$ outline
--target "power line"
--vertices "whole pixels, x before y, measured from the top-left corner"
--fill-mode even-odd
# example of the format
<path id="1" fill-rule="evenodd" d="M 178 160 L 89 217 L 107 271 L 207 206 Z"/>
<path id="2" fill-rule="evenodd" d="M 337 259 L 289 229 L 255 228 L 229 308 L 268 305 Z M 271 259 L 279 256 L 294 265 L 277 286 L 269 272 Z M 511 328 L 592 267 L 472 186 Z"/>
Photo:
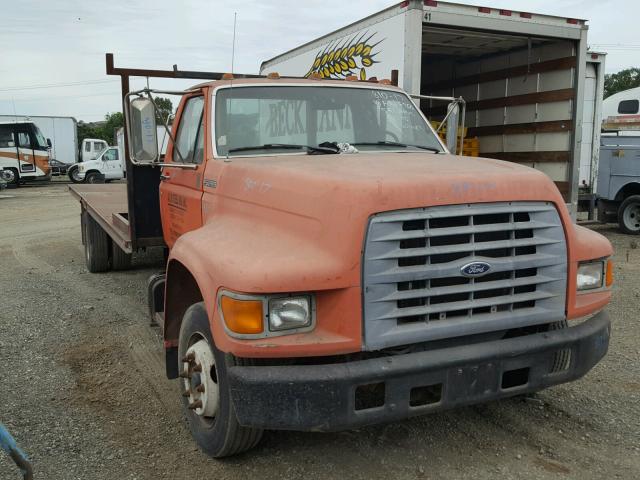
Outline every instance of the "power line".
<path id="1" fill-rule="evenodd" d="M 118 80 L 113 79 L 103 80 L 92 80 L 62 83 L 43 84 L 22 86 L 23 87 L 16 87 L 0 88 L 0 91 L 15 91 L 24 90 L 39 89 L 54 88 L 74 86 L 79 86 L 101 84 L 118 82 Z"/>
<path id="2" fill-rule="evenodd" d="M 119 97 L 119 92 L 113 92 L 109 93 L 102 93 L 82 95 L 72 95 L 56 96 L 52 96 L 32 98 L 21 99 L 21 98 L 16 99 L 12 97 L 8 98 L 0 98 L 0 102 L 5 101 L 14 101 L 18 103 L 32 102 L 35 101 L 41 101 L 45 102 L 58 99 L 77 98 L 97 97 L 102 96 L 112 96 Z"/>

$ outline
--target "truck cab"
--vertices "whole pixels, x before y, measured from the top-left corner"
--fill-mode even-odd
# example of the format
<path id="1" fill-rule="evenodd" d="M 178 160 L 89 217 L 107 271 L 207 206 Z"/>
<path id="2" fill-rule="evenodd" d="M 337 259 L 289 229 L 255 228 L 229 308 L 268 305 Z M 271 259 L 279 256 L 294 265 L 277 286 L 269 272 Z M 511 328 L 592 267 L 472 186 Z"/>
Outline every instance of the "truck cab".
<path id="1" fill-rule="evenodd" d="M 129 213 L 109 210 L 117 185 L 72 187 L 82 204 L 83 239 L 90 271 L 104 271 L 132 250 L 131 224 L 151 230 L 152 202 L 158 201 L 162 236 L 168 251 L 165 271 L 149 280 L 151 314 L 162 327 L 168 378 L 177 379 L 191 433 L 201 449 L 213 457 L 231 456 L 256 446 L 264 429 L 337 431 L 528 393 L 582 377 L 607 353 L 611 325 L 605 308 L 612 294 L 612 246 L 603 236 L 574 224 L 556 184 L 542 172 L 501 160 L 451 155 L 409 94 L 386 81 L 281 78 L 273 73 L 266 78 L 225 78 L 193 87 L 183 94 L 164 161 L 160 158 L 150 89 L 127 94 Z M 150 195 L 153 178 L 160 182 L 158 198 Z M 155 240 L 152 236 L 136 240 L 143 247 Z M 109 245 L 115 246 L 110 260 L 106 253 Z"/>
<path id="2" fill-rule="evenodd" d="M 98 154 L 97 159 L 85 161 L 77 165 L 77 172 L 75 176 L 78 181 L 89 183 L 101 183 L 104 181 L 118 180 L 124 178 L 124 173 L 121 150 L 116 146 L 105 148 L 102 152 Z"/>
<path id="3" fill-rule="evenodd" d="M 108 146 L 107 142 L 101 139 L 87 138 L 82 140 L 80 147 L 80 152 L 79 163 L 95 160 L 101 152 L 103 152 Z"/>

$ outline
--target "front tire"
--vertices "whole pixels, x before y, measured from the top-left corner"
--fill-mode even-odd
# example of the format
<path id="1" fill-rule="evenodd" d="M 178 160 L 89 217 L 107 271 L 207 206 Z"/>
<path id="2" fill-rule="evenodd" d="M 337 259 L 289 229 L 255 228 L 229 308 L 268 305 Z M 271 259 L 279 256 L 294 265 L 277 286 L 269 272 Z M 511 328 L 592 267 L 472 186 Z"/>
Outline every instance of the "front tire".
<path id="1" fill-rule="evenodd" d="M 226 355 L 215 347 L 210 331 L 208 317 L 204 304 L 200 302 L 189 307 L 185 313 L 180 331 L 178 351 L 180 379 L 180 389 L 184 411 L 188 421 L 190 431 L 198 446 L 206 453 L 215 458 L 221 458 L 238 454 L 254 447 L 262 437 L 263 430 L 241 426 L 237 421 L 227 379 L 227 367 L 236 364 L 236 359 L 230 355 Z"/>
<path id="2" fill-rule="evenodd" d="M 68 170 L 67 174 L 72 183 L 83 183 L 84 179 L 79 178 L 78 176 L 79 170 L 78 172 L 78 167 L 79 166 L 75 165 L 71 167 Z"/>
<path id="3" fill-rule="evenodd" d="M 640 195 L 633 195 L 626 198 L 619 207 L 618 214 L 618 221 L 620 229 L 623 233 L 636 235 L 640 234 Z"/>
<path id="4" fill-rule="evenodd" d="M 4 177 L 8 185 L 15 186 L 19 186 L 20 182 L 20 177 L 17 169 L 13 168 L 4 168 L 3 173 Z"/>

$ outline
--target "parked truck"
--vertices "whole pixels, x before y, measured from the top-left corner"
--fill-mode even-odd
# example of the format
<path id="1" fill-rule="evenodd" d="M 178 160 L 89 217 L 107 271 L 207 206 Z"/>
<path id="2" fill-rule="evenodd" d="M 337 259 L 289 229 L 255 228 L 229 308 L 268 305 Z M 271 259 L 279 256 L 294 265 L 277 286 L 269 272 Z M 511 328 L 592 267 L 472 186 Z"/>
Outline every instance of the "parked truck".
<path id="1" fill-rule="evenodd" d="M 502 160 L 452 156 L 409 95 L 388 81 L 333 80 L 314 75 L 299 79 L 281 77 L 273 71 L 269 76 L 204 74 L 197 78 L 214 79 L 183 92 L 165 159 L 159 160 L 152 97 L 158 92 L 143 90 L 125 95 L 128 149 L 127 184 L 70 186 L 81 205 L 82 237 L 90 272 L 127 268 L 133 252 L 155 245 L 167 249 L 166 269 L 149 279 L 149 312 L 163 330 L 167 377 L 178 380 L 191 433 L 199 447 L 214 458 L 232 455 L 256 446 L 264 429 L 336 431 L 527 393 L 576 379 L 587 373 L 607 352 L 611 324 L 605 308 L 612 294 L 612 246 L 603 236 L 573 223 L 562 196 L 547 174 Z M 121 76 L 126 87 L 130 75 L 194 78 L 195 72 L 117 69 L 108 55 L 106 72 Z"/>
<path id="2" fill-rule="evenodd" d="M 640 155 L 640 88 L 634 88 L 609 96 L 602 105 L 603 115 L 600 153 L 595 194 L 597 200 L 599 220 L 605 222 L 617 222 L 622 232 L 629 234 L 640 234 L 640 163 L 637 159 Z"/>
<path id="3" fill-rule="evenodd" d="M 325 78 L 343 78 L 354 74 L 363 79 L 388 76 L 390 69 L 399 70 L 399 85 L 410 94 L 421 95 L 420 107 L 429 119 L 440 121 L 449 110 L 440 100 L 426 97 L 461 97 L 466 103 L 464 136 L 476 143 L 480 155 L 530 166 L 547 174 L 560 190 L 573 216 L 577 209 L 580 166 L 590 171 L 594 152 L 598 149 L 599 120 L 593 116 L 599 113 L 604 75 L 603 54 L 587 54 L 587 26 L 585 20 L 482 6 L 474 6 L 431 0 L 411 0 L 401 2 L 356 22 L 297 47 L 262 63 L 261 74 L 277 71 L 282 75 L 307 76 L 317 74 Z"/>

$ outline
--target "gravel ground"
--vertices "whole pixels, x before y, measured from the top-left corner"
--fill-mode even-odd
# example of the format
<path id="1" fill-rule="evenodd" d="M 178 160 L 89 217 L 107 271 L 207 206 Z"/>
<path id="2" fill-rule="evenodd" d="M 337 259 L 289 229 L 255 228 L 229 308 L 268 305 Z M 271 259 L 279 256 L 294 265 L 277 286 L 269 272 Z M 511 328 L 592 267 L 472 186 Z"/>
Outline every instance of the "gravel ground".
<path id="1" fill-rule="evenodd" d="M 51 185 L 7 190 L 0 195 L 0 418 L 32 458 L 36 479 L 67 480 L 189 478 L 245 479 L 250 478 L 474 479 L 517 478 L 627 479 L 640 478 L 640 324 L 637 313 L 640 296 L 640 249 L 634 238 L 620 234 L 611 226 L 597 226 L 616 246 L 616 286 L 610 312 L 615 326 L 609 354 L 585 379 L 538 393 L 535 397 L 511 399 L 390 424 L 336 434 L 269 432 L 256 450 L 232 459 L 216 462 L 197 450 L 182 419 L 177 384 L 165 379 L 159 332 L 147 324 L 145 279 L 162 266 L 161 252 L 150 252 L 137 258 L 132 271 L 90 275 L 85 268 L 80 240 L 79 206 L 59 181 Z M 0 479 L 16 479 L 20 477 L 7 457 L 0 454 Z"/>

